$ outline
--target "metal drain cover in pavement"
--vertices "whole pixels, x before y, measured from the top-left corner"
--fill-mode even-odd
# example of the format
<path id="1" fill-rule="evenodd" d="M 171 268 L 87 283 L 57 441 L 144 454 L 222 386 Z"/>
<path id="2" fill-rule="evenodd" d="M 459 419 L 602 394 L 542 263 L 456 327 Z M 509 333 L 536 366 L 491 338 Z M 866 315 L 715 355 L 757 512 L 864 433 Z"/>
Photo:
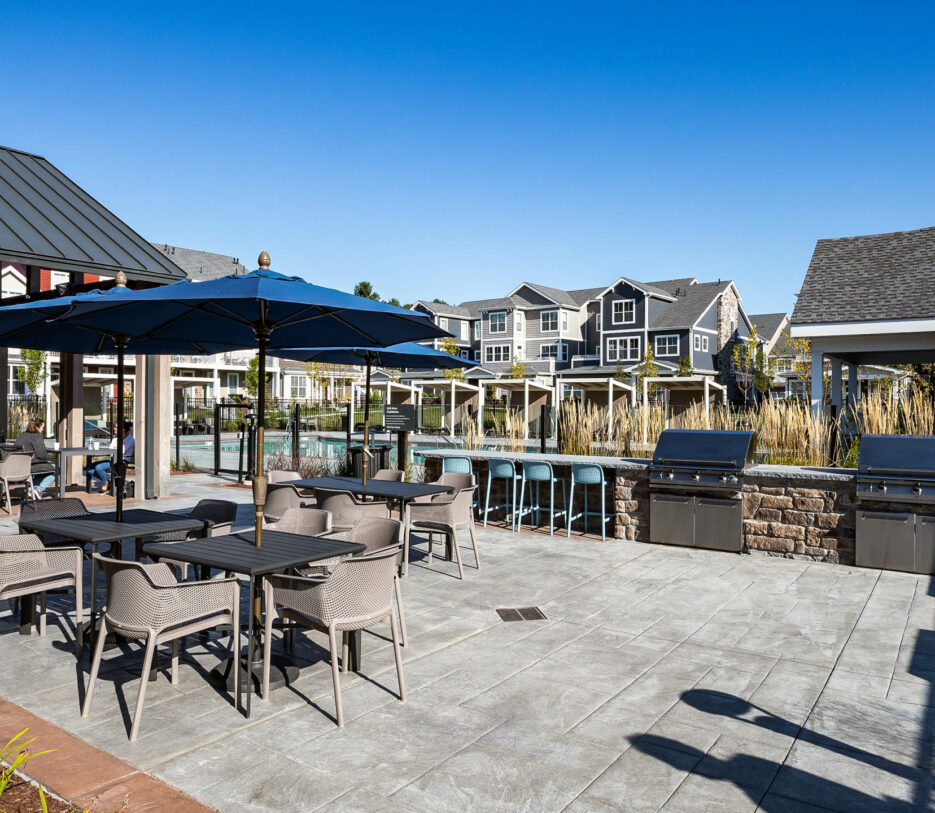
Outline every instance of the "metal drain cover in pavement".
<path id="1" fill-rule="evenodd" d="M 543 620 L 547 618 L 542 611 L 537 607 L 524 607 L 522 608 L 499 608 L 496 610 L 502 621 L 524 621 Z"/>

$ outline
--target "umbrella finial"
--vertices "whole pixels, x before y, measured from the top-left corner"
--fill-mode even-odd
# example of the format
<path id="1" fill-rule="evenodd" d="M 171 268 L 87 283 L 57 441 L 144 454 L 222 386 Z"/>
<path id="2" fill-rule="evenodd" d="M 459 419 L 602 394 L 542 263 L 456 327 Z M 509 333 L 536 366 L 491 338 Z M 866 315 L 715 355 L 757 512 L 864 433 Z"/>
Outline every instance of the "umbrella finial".
<path id="1" fill-rule="evenodd" d="M 120 270 L 117 274 L 115 278 L 116 287 L 125 288 L 127 285 L 127 277 L 124 271 Z"/>
<path id="2" fill-rule="evenodd" d="M 258 258 L 258 267 L 261 269 L 270 269 L 270 256 L 266 251 L 262 251 Z"/>

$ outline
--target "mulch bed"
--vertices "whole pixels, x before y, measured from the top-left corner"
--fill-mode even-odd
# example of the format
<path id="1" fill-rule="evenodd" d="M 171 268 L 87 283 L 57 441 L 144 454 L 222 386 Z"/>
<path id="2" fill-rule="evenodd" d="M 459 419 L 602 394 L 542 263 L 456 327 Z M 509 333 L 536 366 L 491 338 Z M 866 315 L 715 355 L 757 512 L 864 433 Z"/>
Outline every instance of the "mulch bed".
<path id="1" fill-rule="evenodd" d="M 13 777 L 0 798 L 0 809 L 6 813 L 39 813 L 42 809 L 38 788 L 34 785 L 18 776 Z M 71 813 L 75 807 L 56 798 L 45 791 L 46 802 L 49 813 Z"/>

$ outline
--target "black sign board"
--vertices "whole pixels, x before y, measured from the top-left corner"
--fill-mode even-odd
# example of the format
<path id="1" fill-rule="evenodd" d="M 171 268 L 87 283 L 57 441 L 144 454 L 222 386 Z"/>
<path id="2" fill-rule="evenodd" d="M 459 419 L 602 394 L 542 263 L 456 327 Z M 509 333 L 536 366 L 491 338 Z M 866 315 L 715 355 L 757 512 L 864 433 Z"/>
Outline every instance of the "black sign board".
<path id="1" fill-rule="evenodd" d="M 384 404 L 384 425 L 388 431 L 405 432 L 413 432 L 417 430 L 416 421 L 416 405 L 406 404 L 395 405 L 391 404 Z"/>

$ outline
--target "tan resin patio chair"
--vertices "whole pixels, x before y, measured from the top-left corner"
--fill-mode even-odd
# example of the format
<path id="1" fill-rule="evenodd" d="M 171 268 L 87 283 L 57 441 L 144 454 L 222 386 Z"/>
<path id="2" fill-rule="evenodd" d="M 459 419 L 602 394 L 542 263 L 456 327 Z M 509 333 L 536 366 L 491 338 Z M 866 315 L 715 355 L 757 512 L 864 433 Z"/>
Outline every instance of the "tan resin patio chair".
<path id="1" fill-rule="evenodd" d="M 286 482 L 292 480 L 297 480 L 302 479 L 299 472 L 292 470 L 273 470 L 266 473 L 269 484 L 276 484 Z"/>
<path id="2" fill-rule="evenodd" d="M 0 535 L 0 599 L 18 598 L 23 601 L 38 594 L 40 598 L 39 635 L 44 636 L 46 632 L 46 595 L 49 590 L 71 587 L 75 592 L 75 605 L 76 653 L 80 655 L 82 647 L 83 598 L 82 587 L 82 573 L 83 551 L 81 547 L 60 547 L 46 548 L 36 534 Z"/>
<path id="3" fill-rule="evenodd" d="M 0 481 L 2 485 L 7 513 L 12 515 L 11 486 L 22 484 L 26 487 L 26 498 L 32 497 L 34 488 L 31 471 L 32 455 L 28 454 L 12 453 L 0 462 Z"/>
<path id="4" fill-rule="evenodd" d="M 265 504 L 263 508 L 264 523 L 268 524 L 278 522 L 289 508 L 299 508 L 307 505 L 312 501 L 308 498 L 303 496 L 295 486 L 284 484 L 272 484 L 268 490 Z"/>
<path id="5" fill-rule="evenodd" d="M 230 501 L 213 499 L 201 499 L 185 517 L 204 520 L 208 524 L 206 536 L 210 537 L 226 535 L 232 533 L 232 524 L 236 517 L 238 504 Z M 136 557 L 139 561 L 142 557 L 142 545 L 154 543 L 167 543 L 201 538 L 203 534 L 198 530 L 190 531 L 171 531 L 146 537 L 137 542 Z M 179 568 L 182 582 L 188 580 L 189 563 L 162 557 L 159 561 Z"/>
<path id="6" fill-rule="evenodd" d="M 312 578 L 296 576 L 270 576 L 265 583 L 266 608 L 262 694 L 264 699 L 269 698 L 269 679 L 273 622 L 279 617 L 298 625 L 328 633 L 337 722 L 338 727 L 344 724 L 337 653 L 338 647 L 338 633 L 366 629 L 384 621 L 390 623 L 398 680 L 400 701 L 405 701 L 405 690 L 399 641 L 394 610 L 394 580 L 400 551 L 396 546 L 369 555 L 346 558 L 337 565 L 330 576 L 323 578 Z M 342 662 L 347 668 L 347 643 L 342 646 Z"/>
<path id="7" fill-rule="evenodd" d="M 107 584 L 107 600 L 101 628 L 97 635 L 88 688 L 82 711 L 83 718 L 89 714 L 106 638 L 111 633 L 132 640 L 145 640 L 145 650 L 138 697 L 129 739 L 135 741 L 138 735 L 148 678 L 157 645 L 172 641 L 171 682 L 177 685 L 180 642 L 188 635 L 226 624 L 232 625 L 233 657 L 239 657 L 239 624 L 240 582 L 235 578 L 177 584 L 171 568 L 163 563 L 145 565 L 128 561 L 120 561 L 95 554 L 95 558 L 105 573 Z M 241 670 L 236 668 L 233 694 L 236 704 Z"/>
<path id="8" fill-rule="evenodd" d="M 457 542 L 457 531 L 467 529 L 470 533 L 477 569 L 480 567 L 474 525 L 473 501 L 476 486 L 461 488 L 453 494 L 441 495 L 430 503 L 410 504 L 406 534 L 406 542 L 403 557 L 404 573 L 408 572 L 409 551 L 413 529 L 427 532 L 429 541 L 428 564 L 432 564 L 433 535 L 437 533 L 443 535 L 450 540 L 458 566 L 459 576 L 463 581 L 464 575 L 460 551 Z M 458 475 L 464 477 L 473 479 L 473 475 Z"/>
<path id="9" fill-rule="evenodd" d="M 396 482 L 404 482 L 404 471 L 393 469 L 380 469 L 369 479 Z"/>
<path id="10" fill-rule="evenodd" d="M 25 502 L 20 506 L 19 521 L 26 519 L 55 519 L 89 515 L 90 513 L 80 498 L 71 497 L 69 498 L 54 498 Z M 46 547 L 66 545 L 73 546 L 77 544 L 73 539 L 56 535 L 44 534 L 38 534 Z M 24 530 L 20 525 L 20 533 L 32 533 Z"/>
<path id="11" fill-rule="evenodd" d="M 332 518 L 332 531 L 336 533 L 351 530 L 357 523 L 366 518 L 390 518 L 390 510 L 387 502 L 380 501 L 364 502 L 358 500 L 352 495 L 347 492 L 323 489 L 315 489 L 318 508 L 329 512 Z"/>

